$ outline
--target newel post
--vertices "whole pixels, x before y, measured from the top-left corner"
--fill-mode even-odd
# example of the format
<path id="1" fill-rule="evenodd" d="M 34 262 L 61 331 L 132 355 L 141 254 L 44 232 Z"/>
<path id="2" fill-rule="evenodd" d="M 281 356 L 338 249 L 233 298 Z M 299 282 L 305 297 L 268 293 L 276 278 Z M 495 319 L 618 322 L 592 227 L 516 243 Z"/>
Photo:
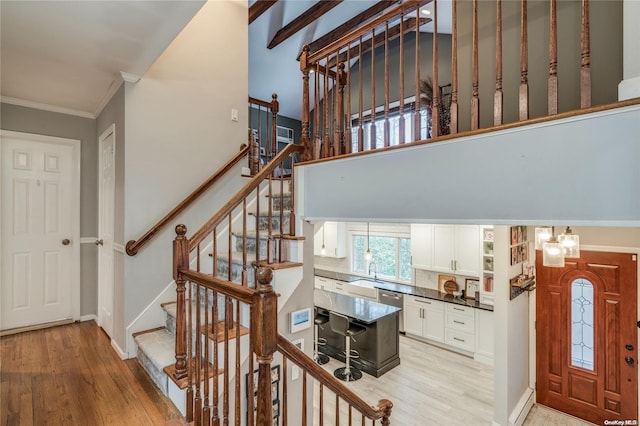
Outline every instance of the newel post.
<path id="1" fill-rule="evenodd" d="M 390 401 L 386 399 L 383 399 L 378 402 L 378 407 L 382 408 L 384 413 L 382 418 L 381 419 L 381 426 L 389 426 L 390 424 L 390 418 L 393 405 L 394 404 Z"/>
<path id="2" fill-rule="evenodd" d="M 185 309 L 186 301 L 185 295 L 186 281 L 182 276 L 180 269 L 188 267 L 189 261 L 188 239 L 186 237 L 187 228 L 184 224 L 178 224 L 175 229 L 177 235 L 173 243 L 173 277 L 176 283 L 177 302 L 175 344 L 175 359 L 176 357 L 174 377 L 177 381 L 187 376 L 187 367 L 186 342 L 187 338 L 186 323 L 186 313 Z"/>
<path id="3" fill-rule="evenodd" d="M 271 269 L 261 267 L 257 271 L 258 286 L 251 311 L 251 336 L 258 367 L 257 415 L 256 420 L 256 425 L 272 425 L 271 371 L 271 364 L 277 344 L 277 297 L 271 285 L 273 274 Z"/>
<path id="4" fill-rule="evenodd" d="M 303 146 L 304 150 L 302 154 L 302 161 L 308 161 L 312 159 L 312 152 L 311 141 L 309 131 L 310 104 L 309 83 L 309 66 L 308 62 L 309 50 L 309 45 L 304 45 L 302 53 L 300 57 L 300 66 L 303 76 L 302 108 L 301 127 L 301 145 Z M 314 123 L 314 127 L 318 125 L 318 123 Z"/>

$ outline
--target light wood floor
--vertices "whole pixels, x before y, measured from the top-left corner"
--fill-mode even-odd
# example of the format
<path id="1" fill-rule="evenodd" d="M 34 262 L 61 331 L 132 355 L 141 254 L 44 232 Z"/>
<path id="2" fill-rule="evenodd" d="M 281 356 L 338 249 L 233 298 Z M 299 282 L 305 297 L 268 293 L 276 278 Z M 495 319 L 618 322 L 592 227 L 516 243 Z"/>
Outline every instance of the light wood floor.
<path id="1" fill-rule="evenodd" d="M 178 411 L 169 400 L 164 397 L 151 381 L 135 359 L 122 361 L 111 347 L 108 338 L 93 321 L 90 321 L 0 337 L 0 425 L 179 425 L 184 424 Z"/>
<path id="2" fill-rule="evenodd" d="M 346 384 L 366 401 L 373 405 L 383 398 L 390 399 L 394 404 L 391 419 L 391 425 L 414 426 L 437 425 L 458 425 L 462 426 L 491 425 L 493 418 L 493 368 L 467 357 L 409 338 L 400 336 L 400 365 L 377 379 L 365 373 L 362 379 Z M 525 420 L 525 425 L 564 425 L 581 426 L 591 424 L 536 404 Z M 335 395 L 325 389 L 323 403 L 324 423 L 330 425 L 335 424 Z M 314 406 L 314 424 L 318 424 L 319 401 L 318 394 L 319 387 L 316 383 Z M 347 408 L 343 401 L 340 406 L 340 424 L 347 424 L 348 415 Z M 332 359 L 323 367 L 330 372 L 342 366 L 341 362 Z M 352 424 L 361 424 L 361 417 L 352 413 Z"/>

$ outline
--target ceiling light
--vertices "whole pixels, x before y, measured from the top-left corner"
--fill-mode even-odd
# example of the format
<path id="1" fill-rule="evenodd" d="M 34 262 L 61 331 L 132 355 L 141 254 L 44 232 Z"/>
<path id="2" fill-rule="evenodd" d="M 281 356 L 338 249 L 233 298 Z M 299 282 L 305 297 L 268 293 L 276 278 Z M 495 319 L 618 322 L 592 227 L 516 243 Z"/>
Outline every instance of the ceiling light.
<path id="1" fill-rule="evenodd" d="M 564 267 L 565 252 L 564 248 L 557 239 L 554 234 L 554 229 L 552 226 L 551 231 L 551 238 L 547 242 L 543 243 L 542 247 L 543 255 L 543 266 L 552 267 Z"/>
<path id="2" fill-rule="evenodd" d="M 561 244 L 564 250 L 564 256 L 570 258 L 580 258 L 580 253 L 579 236 L 573 233 L 570 227 L 566 227 L 565 232 L 557 237 L 560 244 Z"/>
<path id="3" fill-rule="evenodd" d="M 430 15 L 431 13 L 432 12 L 428 9 L 425 8 L 421 10 L 422 14 L 426 15 Z"/>
<path id="4" fill-rule="evenodd" d="M 551 227 L 547 226 L 542 227 L 535 227 L 535 250 L 541 250 L 544 243 L 548 241 L 552 237 L 552 232 Z"/>

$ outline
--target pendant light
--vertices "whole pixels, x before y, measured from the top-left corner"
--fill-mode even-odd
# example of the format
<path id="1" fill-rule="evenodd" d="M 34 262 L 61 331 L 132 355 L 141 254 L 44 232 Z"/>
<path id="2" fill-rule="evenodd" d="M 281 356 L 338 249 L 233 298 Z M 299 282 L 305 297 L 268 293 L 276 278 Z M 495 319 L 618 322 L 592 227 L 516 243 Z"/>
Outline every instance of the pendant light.
<path id="1" fill-rule="evenodd" d="M 580 258 L 580 253 L 579 236 L 573 233 L 571 228 L 567 226 L 564 233 L 558 236 L 558 240 L 564 249 L 564 256 L 568 258 Z"/>
<path id="2" fill-rule="evenodd" d="M 552 267 L 564 267 L 565 263 L 564 264 L 565 252 L 564 248 L 562 245 L 554 235 L 554 229 L 552 226 L 551 231 L 551 236 L 549 240 L 542 245 L 543 257 L 543 266 Z"/>
<path id="3" fill-rule="evenodd" d="M 369 222 L 367 222 L 367 248 L 365 254 L 365 259 L 366 261 L 370 261 L 372 258 L 371 252 L 369 246 L 369 235 L 370 237 L 369 228 Z"/>
<path id="4" fill-rule="evenodd" d="M 322 240 L 321 255 L 324 256 L 326 255 L 325 238 L 325 223 L 323 223 L 322 230 Z"/>
<path id="5" fill-rule="evenodd" d="M 549 241 L 552 235 L 552 229 L 548 226 L 542 227 L 535 227 L 535 250 L 542 250 L 543 244 L 548 241 Z"/>

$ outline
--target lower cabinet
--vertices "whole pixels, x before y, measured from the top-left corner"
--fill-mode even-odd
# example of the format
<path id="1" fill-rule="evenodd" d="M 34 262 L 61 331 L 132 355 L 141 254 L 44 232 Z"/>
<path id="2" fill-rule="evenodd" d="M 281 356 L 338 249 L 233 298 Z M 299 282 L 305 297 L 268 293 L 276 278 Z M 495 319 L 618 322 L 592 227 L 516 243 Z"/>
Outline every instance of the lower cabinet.
<path id="1" fill-rule="evenodd" d="M 475 352 L 475 309 L 470 307 L 461 306 L 453 304 L 447 304 L 445 311 L 446 324 L 445 339 L 446 344 L 468 352 Z"/>
<path id="2" fill-rule="evenodd" d="M 443 314 L 444 308 L 444 303 L 440 301 L 417 297 L 412 297 L 404 296 L 404 309 L 405 333 L 411 334 L 420 337 L 439 342 L 444 342 L 444 318 Z"/>

